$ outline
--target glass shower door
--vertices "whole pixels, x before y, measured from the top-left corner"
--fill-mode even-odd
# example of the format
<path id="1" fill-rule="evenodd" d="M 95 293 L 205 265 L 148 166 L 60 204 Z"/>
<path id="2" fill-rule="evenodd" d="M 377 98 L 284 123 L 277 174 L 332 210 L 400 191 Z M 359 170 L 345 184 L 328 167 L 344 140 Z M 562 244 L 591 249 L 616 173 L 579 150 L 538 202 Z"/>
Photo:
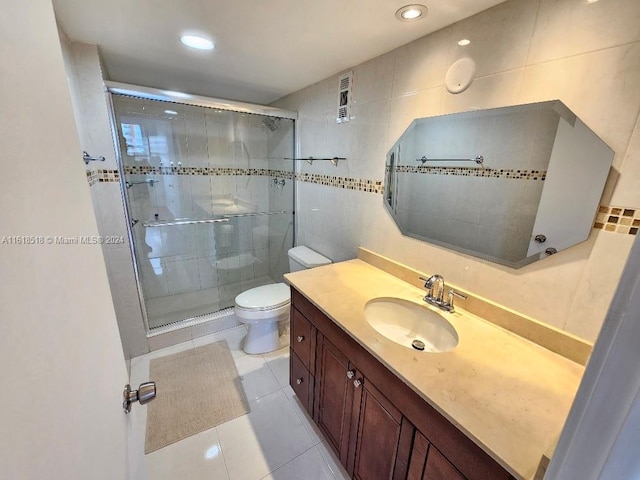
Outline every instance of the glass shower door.
<path id="1" fill-rule="evenodd" d="M 121 153 L 122 173 L 125 180 L 127 205 L 132 222 L 132 234 L 139 280 L 150 329 L 211 313 L 233 306 L 236 295 L 247 289 L 281 280 L 288 267 L 286 252 L 293 245 L 293 162 L 283 159 L 294 157 L 293 120 L 114 95 L 113 101 Z"/>

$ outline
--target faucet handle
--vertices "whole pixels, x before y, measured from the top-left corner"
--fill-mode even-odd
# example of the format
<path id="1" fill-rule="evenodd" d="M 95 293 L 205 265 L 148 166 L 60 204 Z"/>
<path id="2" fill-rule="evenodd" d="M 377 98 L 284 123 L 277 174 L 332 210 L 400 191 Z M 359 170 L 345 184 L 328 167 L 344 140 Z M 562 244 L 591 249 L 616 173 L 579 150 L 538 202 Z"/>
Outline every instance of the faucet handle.
<path id="1" fill-rule="evenodd" d="M 446 309 L 446 310 L 450 312 L 454 312 L 454 297 L 457 297 L 463 299 L 467 299 L 467 296 L 459 292 L 452 288 L 450 288 L 448 294 L 448 300 L 446 304 L 445 303 Z"/>
<path id="2" fill-rule="evenodd" d="M 452 301 L 454 296 L 455 296 L 462 299 L 467 299 L 467 296 L 459 292 L 452 288 L 449 289 L 448 297 L 449 295 L 449 300 Z"/>

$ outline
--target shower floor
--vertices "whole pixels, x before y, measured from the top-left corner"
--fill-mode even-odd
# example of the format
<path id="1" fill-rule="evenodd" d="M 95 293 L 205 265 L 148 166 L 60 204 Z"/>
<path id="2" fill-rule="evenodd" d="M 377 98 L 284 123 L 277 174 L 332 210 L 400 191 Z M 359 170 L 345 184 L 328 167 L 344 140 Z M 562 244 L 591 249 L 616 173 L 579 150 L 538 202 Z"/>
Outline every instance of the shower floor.
<path id="1" fill-rule="evenodd" d="M 275 283 L 270 277 L 266 276 L 255 279 L 203 290 L 156 298 L 146 300 L 147 317 L 150 330 L 156 328 L 202 315 L 216 312 L 234 305 L 235 297 L 240 293 L 254 287 Z"/>

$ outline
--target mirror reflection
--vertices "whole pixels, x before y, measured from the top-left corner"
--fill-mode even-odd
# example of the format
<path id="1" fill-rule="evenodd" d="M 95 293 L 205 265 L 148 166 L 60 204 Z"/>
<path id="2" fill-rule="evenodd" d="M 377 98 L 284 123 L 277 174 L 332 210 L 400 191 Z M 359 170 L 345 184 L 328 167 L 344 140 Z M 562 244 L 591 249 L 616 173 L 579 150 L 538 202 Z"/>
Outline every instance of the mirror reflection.
<path id="1" fill-rule="evenodd" d="M 613 157 L 615 153 L 559 100 L 546 102 L 417 119 L 412 123 L 387 154 L 384 203 L 403 234 L 415 238 L 516 268 L 520 267 L 586 240 L 592 225 Z"/>

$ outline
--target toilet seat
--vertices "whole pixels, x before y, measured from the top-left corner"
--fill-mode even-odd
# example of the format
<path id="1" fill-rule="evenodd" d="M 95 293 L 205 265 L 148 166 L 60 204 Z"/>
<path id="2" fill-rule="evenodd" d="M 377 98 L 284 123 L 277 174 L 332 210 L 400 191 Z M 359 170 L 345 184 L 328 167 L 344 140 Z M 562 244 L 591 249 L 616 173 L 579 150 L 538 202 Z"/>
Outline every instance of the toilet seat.
<path id="1" fill-rule="evenodd" d="M 235 301 L 236 308 L 243 311 L 252 312 L 258 311 L 263 312 L 274 310 L 286 306 L 290 305 L 290 289 L 285 283 L 278 283 L 276 284 L 265 285 L 248 290 L 236 296 Z"/>

